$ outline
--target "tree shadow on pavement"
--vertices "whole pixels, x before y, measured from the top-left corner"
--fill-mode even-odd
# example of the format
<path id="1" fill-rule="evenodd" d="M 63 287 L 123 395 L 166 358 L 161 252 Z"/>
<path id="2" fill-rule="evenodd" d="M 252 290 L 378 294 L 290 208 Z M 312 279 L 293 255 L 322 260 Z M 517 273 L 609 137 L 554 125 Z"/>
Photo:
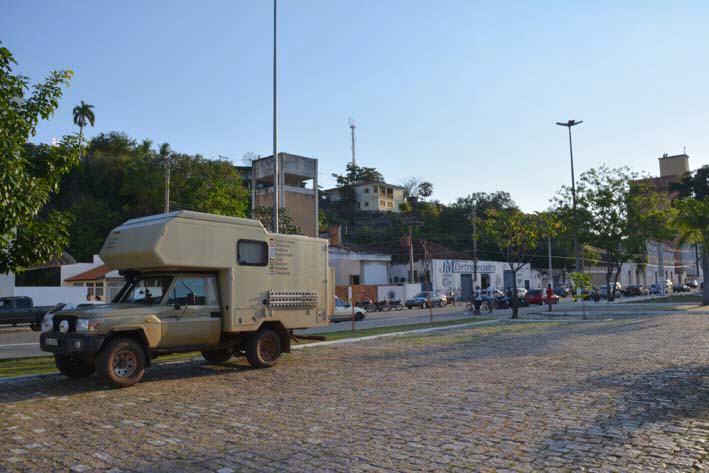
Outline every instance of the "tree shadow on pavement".
<path id="1" fill-rule="evenodd" d="M 590 424 L 569 426 L 561 428 L 542 441 L 537 454 L 540 461 L 552 454 L 561 454 L 579 463 L 584 464 L 626 451 L 629 456 L 642 456 L 647 446 L 654 452 L 653 461 L 668 463 L 679 469 L 690 469 L 694 462 L 702 459 L 706 452 L 686 447 L 696 444 L 701 446 L 706 440 L 706 428 L 691 429 L 692 420 L 697 420 L 705 424 L 709 415 L 709 367 L 702 365 L 682 365 L 658 370 L 636 373 L 623 373 L 588 378 L 582 386 L 570 386 L 559 391 L 557 395 L 573 405 L 575 401 L 600 404 L 605 407 Z"/>

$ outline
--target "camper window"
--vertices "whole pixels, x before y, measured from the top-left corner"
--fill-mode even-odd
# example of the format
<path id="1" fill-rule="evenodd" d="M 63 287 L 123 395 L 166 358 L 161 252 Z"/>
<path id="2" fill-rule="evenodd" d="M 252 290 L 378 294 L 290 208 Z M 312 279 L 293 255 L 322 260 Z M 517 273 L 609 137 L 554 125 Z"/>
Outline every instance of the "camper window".
<path id="1" fill-rule="evenodd" d="M 239 265 L 264 266 L 268 265 L 268 245 L 264 241 L 246 240 L 239 240 L 237 246 L 237 257 Z"/>

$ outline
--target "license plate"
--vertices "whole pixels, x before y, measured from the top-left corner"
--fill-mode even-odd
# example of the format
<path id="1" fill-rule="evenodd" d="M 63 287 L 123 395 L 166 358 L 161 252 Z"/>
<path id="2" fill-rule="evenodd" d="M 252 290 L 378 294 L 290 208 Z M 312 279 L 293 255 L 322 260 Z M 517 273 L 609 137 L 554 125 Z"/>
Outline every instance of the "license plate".
<path id="1" fill-rule="evenodd" d="M 45 340 L 45 344 L 49 346 L 58 346 L 59 342 L 58 339 L 54 338 L 46 338 Z"/>

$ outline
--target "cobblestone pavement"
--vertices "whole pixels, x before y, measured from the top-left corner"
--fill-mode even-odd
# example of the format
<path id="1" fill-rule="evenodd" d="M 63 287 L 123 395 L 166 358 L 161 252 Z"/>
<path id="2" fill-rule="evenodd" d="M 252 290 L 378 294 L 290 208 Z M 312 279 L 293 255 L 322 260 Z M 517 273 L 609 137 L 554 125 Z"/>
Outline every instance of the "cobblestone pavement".
<path id="1" fill-rule="evenodd" d="M 76 381 L 53 377 L 0 384 L 0 471 L 209 471 L 225 473 L 235 471 L 541 471 L 690 471 L 709 468 L 709 317 L 693 314 L 607 322 L 501 325 L 412 337 L 398 337 L 345 345 L 308 349 L 287 355 L 275 369 L 251 370 L 239 362 L 223 369 L 199 363 L 151 368 L 142 384 L 123 390 L 98 389 L 91 380 Z"/>

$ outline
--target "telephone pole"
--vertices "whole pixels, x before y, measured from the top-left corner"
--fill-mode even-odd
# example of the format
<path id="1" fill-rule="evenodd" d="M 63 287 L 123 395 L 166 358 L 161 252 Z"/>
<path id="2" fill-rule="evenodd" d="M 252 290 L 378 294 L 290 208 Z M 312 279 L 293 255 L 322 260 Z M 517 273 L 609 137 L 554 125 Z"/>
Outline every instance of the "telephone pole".
<path id="1" fill-rule="evenodd" d="M 171 168 L 171 161 L 169 155 L 165 162 L 165 178 L 164 201 L 164 212 L 169 214 L 170 210 L 170 190 Z"/>
<path id="2" fill-rule="evenodd" d="M 412 225 L 409 225 L 409 236 L 408 240 L 409 246 L 409 283 L 413 283 L 414 268 L 413 270 L 414 262 L 413 244 L 412 233 Z"/>
<path id="3" fill-rule="evenodd" d="M 279 191 L 280 169 L 278 155 L 278 131 L 277 108 L 277 0 L 274 0 L 273 17 L 273 157 L 273 200 L 272 229 L 273 233 L 279 233 Z"/>
<path id="4" fill-rule="evenodd" d="M 477 286 L 477 264 L 478 260 L 477 253 L 477 235 L 476 212 L 476 203 L 473 206 L 473 242 L 474 264 L 474 275 L 473 280 L 474 290 Z"/>
<path id="5" fill-rule="evenodd" d="M 554 288 L 553 279 L 552 258 L 551 245 L 551 239 L 549 236 L 548 241 L 548 270 L 549 276 L 548 283 L 551 285 L 552 289 Z"/>
<path id="6" fill-rule="evenodd" d="M 352 161 L 352 166 L 356 166 L 355 140 L 355 130 L 356 128 L 354 120 L 351 117 L 349 120 L 349 126 L 351 130 L 351 139 Z"/>

